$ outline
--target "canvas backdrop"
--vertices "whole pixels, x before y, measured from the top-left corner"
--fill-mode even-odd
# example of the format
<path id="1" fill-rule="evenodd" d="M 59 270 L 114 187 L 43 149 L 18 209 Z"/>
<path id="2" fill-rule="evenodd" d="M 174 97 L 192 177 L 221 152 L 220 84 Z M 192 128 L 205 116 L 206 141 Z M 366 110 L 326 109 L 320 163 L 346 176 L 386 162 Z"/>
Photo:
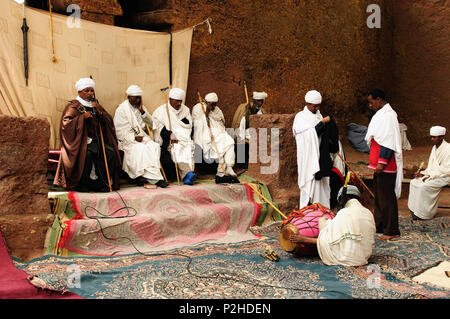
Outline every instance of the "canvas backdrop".
<path id="1" fill-rule="evenodd" d="M 25 82 L 24 69 L 23 36 L 21 28 L 23 20 L 22 6 L 11 0 L 1 0 L 0 5 L 0 114 L 16 116 L 34 116 L 45 117 L 49 122 L 51 127 L 50 148 L 59 148 L 59 129 L 61 114 L 68 102 L 78 96 L 74 86 L 79 78 L 92 76 L 96 83 L 96 96 L 102 106 L 113 116 L 117 107 L 126 97 L 125 91 L 130 84 L 139 85 L 144 91 L 143 98 L 144 104 L 151 112 L 166 101 L 168 90 L 165 94 L 160 90 L 170 85 L 169 59 L 170 34 L 122 28 L 81 20 L 79 28 L 68 25 L 67 21 L 75 22 L 71 17 L 53 14 L 53 39 L 57 62 L 53 62 L 51 23 L 49 12 L 26 7 L 25 14 L 29 28 L 28 36 L 29 73 L 28 87 Z M 178 87 L 186 90 L 188 77 L 190 52 L 193 27 L 172 34 L 172 87 Z"/>

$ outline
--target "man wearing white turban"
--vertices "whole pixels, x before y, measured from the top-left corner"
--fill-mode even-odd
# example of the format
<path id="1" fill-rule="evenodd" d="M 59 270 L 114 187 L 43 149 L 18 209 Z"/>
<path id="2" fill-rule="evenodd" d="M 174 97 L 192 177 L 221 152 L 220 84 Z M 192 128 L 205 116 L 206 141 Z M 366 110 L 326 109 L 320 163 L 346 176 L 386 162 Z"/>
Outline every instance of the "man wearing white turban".
<path id="1" fill-rule="evenodd" d="M 196 178 L 194 171 L 195 166 L 194 159 L 194 143 L 191 138 L 193 122 L 189 108 L 182 103 L 185 96 L 184 90 L 177 88 L 172 88 L 169 93 L 169 102 L 160 106 L 152 114 L 154 125 L 153 129 L 155 141 L 161 145 L 161 161 L 167 178 L 172 180 L 176 179 L 176 169 L 178 166 L 179 175 L 185 185 L 193 185 Z M 177 167 L 173 164 L 176 163 Z"/>
<path id="2" fill-rule="evenodd" d="M 218 178 L 225 175 L 236 176 L 232 168 L 235 162 L 234 140 L 226 131 L 224 115 L 218 105 L 218 97 L 216 93 L 210 93 L 205 96 L 206 104 L 198 103 L 193 107 L 192 116 L 194 123 L 194 142 L 202 149 L 203 157 L 206 163 L 218 162 L 217 173 Z"/>
<path id="3" fill-rule="evenodd" d="M 237 132 L 235 133 L 236 139 L 237 161 L 238 164 L 243 164 L 242 167 L 247 168 L 248 164 L 249 152 L 250 126 L 249 119 L 250 115 L 259 114 L 265 114 L 266 112 L 263 106 L 264 102 L 268 95 L 266 92 L 253 92 L 252 98 L 252 102 L 240 104 L 237 109 L 233 117 L 232 128 L 237 129 Z"/>
<path id="4" fill-rule="evenodd" d="M 154 184 L 163 188 L 168 186 L 161 175 L 160 166 L 160 145 L 152 140 L 147 129 L 151 130 L 153 126 L 152 118 L 143 104 L 142 96 L 143 92 L 139 86 L 135 85 L 131 85 L 126 91 L 127 99 L 120 104 L 116 110 L 114 120 L 118 141 L 118 148 L 124 152 L 123 164 L 122 168 L 128 175 L 132 179 L 143 178 L 147 183 Z"/>
<path id="5" fill-rule="evenodd" d="M 414 220 L 423 219 L 432 219 L 435 215 L 437 211 L 439 194 L 443 187 L 450 184 L 450 144 L 444 140 L 446 132 L 446 128 L 439 126 L 433 126 L 430 130 L 431 141 L 433 145 L 429 159 L 428 164 L 426 169 L 418 173 L 410 183 L 408 205 Z"/>
<path id="6" fill-rule="evenodd" d="M 330 178 L 329 176 L 320 177 L 315 175 L 320 171 L 320 147 L 322 127 L 331 120 L 329 116 L 323 117 L 320 112 L 320 105 L 322 102 L 322 95 L 317 91 L 313 90 L 308 92 L 305 96 L 306 105 L 302 111 L 298 112 L 294 119 L 293 128 L 293 134 L 296 141 L 297 147 L 298 179 L 298 184 L 300 191 L 299 209 L 309 205 L 309 203 L 320 203 L 326 207 L 330 207 L 330 193 L 331 191 L 329 182 Z"/>
<path id="7" fill-rule="evenodd" d="M 100 125 L 101 125 L 110 178 L 112 189 L 119 189 L 119 175 L 121 164 L 121 160 L 118 148 L 116 134 L 112 117 L 108 113 L 98 102 L 95 97 L 95 82 L 89 78 L 82 78 L 74 85 L 79 95 L 67 105 L 62 114 L 60 128 L 61 154 L 54 180 L 54 184 L 69 190 L 86 191 L 109 191 L 109 186 L 100 136 Z"/>

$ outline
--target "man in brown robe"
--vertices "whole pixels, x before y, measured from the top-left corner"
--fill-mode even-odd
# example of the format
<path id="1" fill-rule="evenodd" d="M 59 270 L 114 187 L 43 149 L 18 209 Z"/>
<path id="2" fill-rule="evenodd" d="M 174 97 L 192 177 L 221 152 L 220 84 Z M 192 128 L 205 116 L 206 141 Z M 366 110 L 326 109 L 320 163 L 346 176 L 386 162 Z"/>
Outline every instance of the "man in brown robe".
<path id="1" fill-rule="evenodd" d="M 113 119 L 95 98 L 94 81 L 89 78 L 82 78 L 75 84 L 78 94 L 77 98 L 69 103 L 65 108 L 62 114 L 60 128 L 61 153 L 54 181 L 55 185 L 61 186 L 65 189 L 86 192 L 108 192 L 109 188 L 100 131 L 100 126 L 102 130 L 109 175 L 113 191 L 119 188 L 119 175 L 122 164 L 117 142 Z"/>

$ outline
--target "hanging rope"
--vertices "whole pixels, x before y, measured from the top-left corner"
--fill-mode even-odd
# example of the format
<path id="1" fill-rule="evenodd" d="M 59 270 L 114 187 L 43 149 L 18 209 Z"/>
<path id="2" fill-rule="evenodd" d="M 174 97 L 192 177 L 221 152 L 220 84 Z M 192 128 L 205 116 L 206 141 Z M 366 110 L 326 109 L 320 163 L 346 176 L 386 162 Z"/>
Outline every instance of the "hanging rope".
<path id="1" fill-rule="evenodd" d="M 57 59 L 55 55 L 54 38 L 53 24 L 52 7 L 51 0 L 49 0 L 49 10 L 50 18 L 51 30 L 52 48 L 52 52 L 53 54 L 52 58 L 52 62 L 56 63 L 57 61 Z"/>
<path id="2" fill-rule="evenodd" d="M 209 34 L 212 34 L 212 28 L 210 23 L 211 19 L 212 18 L 207 18 L 207 19 L 198 24 L 197 24 L 193 26 L 193 30 L 195 31 L 197 27 L 206 23 L 208 27 L 208 30 Z"/>

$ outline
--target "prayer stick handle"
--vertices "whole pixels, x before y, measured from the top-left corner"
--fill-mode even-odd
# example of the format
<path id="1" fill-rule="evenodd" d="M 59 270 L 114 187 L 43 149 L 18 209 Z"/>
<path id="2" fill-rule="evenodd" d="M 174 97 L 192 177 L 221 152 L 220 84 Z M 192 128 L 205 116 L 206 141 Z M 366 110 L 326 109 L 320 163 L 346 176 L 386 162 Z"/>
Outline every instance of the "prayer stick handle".
<path id="1" fill-rule="evenodd" d="M 276 207 L 265 197 L 259 192 L 250 184 L 248 184 L 249 187 L 253 189 L 254 193 L 255 192 L 269 204 L 273 208 L 285 219 L 287 219 L 286 215 L 285 215 Z"/>
<path id="2" fill-rule="evenodd" d="M 355 175 L 362 184 L 371 195 L 375 200 L 375 195 L 373 193 L 364 182 L 358 175 L 350 166 L 341 155 L 340 155 L 339 152 L 336 153 L 346 165 Z"/>

